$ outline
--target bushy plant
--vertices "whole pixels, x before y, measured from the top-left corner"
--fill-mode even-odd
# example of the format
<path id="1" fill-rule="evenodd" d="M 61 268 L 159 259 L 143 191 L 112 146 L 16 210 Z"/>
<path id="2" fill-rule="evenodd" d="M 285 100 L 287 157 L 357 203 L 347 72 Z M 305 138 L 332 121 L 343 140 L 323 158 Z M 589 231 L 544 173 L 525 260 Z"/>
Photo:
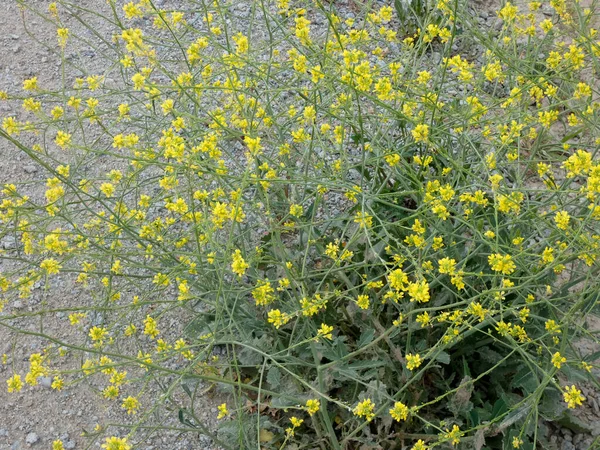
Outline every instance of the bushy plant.
<path id="1" fill-rule="evenodd" d="M 573 344 L 576 338 L 598 339 L 586 331 L 585 316 L 597 312 L 598 284 L 600 166 L 596 155 L 600 140 L 596 80 L 600 47 L 593 24 L 598 14 L 561 0 L 543 6 L 552 15 L 541 15 L 540 2 L 530 2 L 526 11 L 507 2 L 496 12 L 501 26 L 484 32 L 461 0 L 442 0 L 421 10 L 418 31 L 407 35 L 397 19 L 394 5 L 357 4 L 351 18 L 334 2 L 287 0 L 249 2 L 244 20 L 234 20 L 236 2 L 188 1 L 180 10 L 162 11 L 149 0 L 118 7 L 110 0 L 115 47 L 102 49 L 107 71 L 65 80 L 60 90 L 49 90 L 32 78 L 3 98 L 22 102 L 30 121 L 4 117 L 0 134 L 46 171 L 44 195 L 27 197 L 30 187 L 7 183 L 2 191 L 0 235 L 15 236 L 19 246 L 2 254 L 12 267 L 0 277 L 5 312 L 0 325 L 25 316 L 37 321 L 57 311 L 51 297 L 25 314 L 10 311 L 11 302 L 29 297 L 34 283 L 50 285 L 58 274 L 92 300 L 63 307 L 74 330 L 61 336 L 23 328 L 48 340 L 47 352 L 33 355 L 27 376 L 17 370 L 7 384 L 12 392 L 44 375 L 53 375 L 56 390 L 92 378 L 104 383 L 103 395 L 133 414 L 131 424 L 99 432 L 105 448 L 126 449 L 135 444 L 137 427 L 182 390 L 193 400 L 198 380 L 215 387 L 226 400 L 219 408 L 219 430 L 212 435 L 185 403 L 177 409 L 184 430 L 210 434 L 223 448 L 414 448 L 534 448 L 545 440 L 541 421 L 562 420 L 585 401 L 580 389 L 584 380 L 598 386 L 591 355 L 582 355 Z M 43 16 L 57 24 L 57 56 L 78 39 L 60 22 L 65 10 L 86 20 L 76 4 L 58 1 Z M 66 351 L 81 367 L 63 374 L 52 363 Z M 146 383 L 157 383 L 166 395 L 141 401 Z M 163 327 L 174 320 L 184 325 L 176 338 L 167 337 Z M 119 389 L 127 380 L 141 393 L 124 397 Z M 139 23 L 151 19 L 153 34 L 142 33 Z"/>

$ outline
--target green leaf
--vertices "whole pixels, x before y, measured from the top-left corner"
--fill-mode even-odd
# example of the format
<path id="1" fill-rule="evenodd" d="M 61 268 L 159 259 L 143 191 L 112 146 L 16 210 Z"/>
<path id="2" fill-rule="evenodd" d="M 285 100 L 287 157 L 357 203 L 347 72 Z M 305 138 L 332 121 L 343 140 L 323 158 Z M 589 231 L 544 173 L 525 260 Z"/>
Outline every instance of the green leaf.
<path id="1" fill-rule="evenodd" d="M 592 433 L 594 427 L 592 426 L 573 414 L 569 409 L 564 411 L 563 415 L 560 419 L 556 420 L 557 423 L 566 428 L 567 428 L 576 433 Z"/>
<path id="2" fill-rule="evenodd" d="M 449 354 L 443 350 L 436 355 L 435 360 L 441 363 L 446 365 L 450 363 L 451 359 Z"/>
<path id="3" fill-rule="evenodd" d="M 276 367 L 271 367 L 268 372 L 267 377 L 267 381 L 272 389 L 275 389 L 279 387 L 281 383 L 281 371 Z"/>
<path id="4" fill-rule="evenodd" d="M 492 411 L 492 419 L 497 417 L 501 415 L 507 411 L 508 410 L 508 406 L 504 400 L 502 399 L 498 399 L 494 404 Z"/>
<path id="5" fill-rule="evenodd" d="M 384 363 L 386 362 L 379 360 L 366 360 L 362 361 L 357 361 L 347 365 L 348 368 L 360 370 L 361 369 L 373 368 L 380 367 L 386 364 Z"/>
<path id="6" fill-rule="evenodd" d="M 367 345 L 371 342 L 372 342 L 374 337 L 375 331 L 374 329 L 370 329 L 362 333 L 357 343 L 357 349 L 359 349 Z"/>
<path id="7" fill-rule="evenodd" d="M 562 401 L 561 392 L 554 388 L 546 388 L 543 393 L 542 398 L 538 406 L 539 411 L 541 416 L 550 421 L 554 421 L 561 417 L 564 414 L 566 407 Z"/>
<path id="8" fill-rule="evenodd" d="M 523 367 L 513 378 L 511 385 L 514 387 L 519 387 L 523 389 L 527 394 L 531 394 L 536 390 L 538 386 L 538 382 L 531 372 L 531 370 L 527 367 Z"/>

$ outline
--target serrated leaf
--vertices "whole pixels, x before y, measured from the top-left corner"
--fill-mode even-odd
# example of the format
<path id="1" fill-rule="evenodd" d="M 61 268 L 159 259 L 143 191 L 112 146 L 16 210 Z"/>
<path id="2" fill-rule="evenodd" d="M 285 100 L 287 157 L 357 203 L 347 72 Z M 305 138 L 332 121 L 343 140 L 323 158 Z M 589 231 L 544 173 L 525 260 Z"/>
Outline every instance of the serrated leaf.
<path id="1" fill-rule="evenodd" d="M 385 363 L 384 361 L 376 360 L 367 360 L 363 361 L 358 361 L 351 363 L 347 365 L 348 368 L 360 370 L 361 369 L 374 368 L 383 366 Z"/>
<path id="2" fill-rule="evenodd" d="M 278 367 L 271 367 L 268 372 L 267 377 L 267 381 L 272 389 L 275 389 L 279 387 L 281 383 L 281 372 Z"/>
<path id="3" fill-rule="evenodd" d="M 557 423 L 566 428 L 567 428 L 576 433 L 593 433 L 593 426 L 592 426 L 573 414 L 570 410 L 565 410 L 563 415 L 560 419 L 556 420 Z"/>
<path id="4" fill-rule="evenodd" d="M 478 351 L 477 352 L 481 358 L 483 360 L 494 365 L 501 361 L 504 357 L 499 353 L 493 350 L 488 347 L 485 347 Z"/>
<path id="5" fill-rule="evenodd" d="M 439 352 L 435 358 L 435 360 L 441 363 L 446 365 L 450 363 L 451 359 L 449 354 L 446 352 L 443 351 Z"/>
<path id="6" fill-rule="evenodd" d="M 362 333 L 357 343 L 357 348 L 359 349 L 367 345 L 371 342 L 372 342 L 374 337 L 375 331 L 374 329 L 370 329 Z"/>
<path id="7" fill-rule="evenodd" d="M 546 419 L 552 421 L 556 420 L 564 414 L 566 407 L 562 401 L 561 393 L 556 388 L 546 388 L 543 393 L 542 398 L 538 406 L 540 414 Z"/>
<path id="8" fill-rule="evenodd" d="M 466 413 L 470 412 L 473 408 L 473 404 L 470 400 L 472 392 L 474 387 L 472 381 L 471 377 L 465 376 L 461 382 L 456 392 L 452 397 L 448 405 L 449 410 L 452 411 L 455 417 L 462 413 Z"/>
<path id="9" fill-rule="evenodd" d="M 344 342 L 346 336 L 337 336 L 334 340 L 331 348 L 323 351 L 323 355 L 329 359 L 335 361 L 343 358 L 349 353 L 346 345 Z"/>
<path id="10" fill-rule="evenodd" d="M 523 389 L 526 393 L 530 394 L 536 390 L 538 383 L 535 378 L 527 367 L 523 367 L 513 378 L 511 384 L 512 387 L 519 387 Z"/>

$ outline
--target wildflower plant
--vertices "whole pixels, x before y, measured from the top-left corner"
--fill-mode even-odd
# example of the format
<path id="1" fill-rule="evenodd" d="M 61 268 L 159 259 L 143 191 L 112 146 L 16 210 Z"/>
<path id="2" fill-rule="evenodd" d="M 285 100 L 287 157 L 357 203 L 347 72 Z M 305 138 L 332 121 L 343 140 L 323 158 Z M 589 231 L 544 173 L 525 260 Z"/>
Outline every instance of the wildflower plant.
<path id="1" fill-rule="evenodd" d="M 248 21 L 231 21 L 235 2 L 185 1 L 179 10 L 161 10 L 150 0 L 118 5 L 108 0 L 109 15 L 99 17 L 114 29 L 112 44 L 102 49 L 106 72 L 64 76 L 60 89 L 52 90 L 33 77 L 0 98 L 22 106 L 26 118 L 3 116 L 0 136 L 21 151 L 46 174 L 38 185 L 7 182 L 0 190 L 0 235 L 16 238 L 16 248 L 2 251 L 0 325 L 45 339 L 45 352 L 30 357 L 29 368 L 14 367 L 6 381 L 9 393 L 24 390 L 42 376 L 52 376 L 57 390 L 93 379 L 102 385 L 100 394 L 126 413 L 122 424 L 89 435 L 108 449 L 130 449 L 155 410 L 178 411 L 179 430 L 207 434 L 222 448 L 360 448 L 363 444 L 393 449 L 397 439 L 410 440 L 413 449 L 465 445 L 484 439 L 488 448 L 533 447 L 546 439 L 539 422 L 565 419 L 573 408 L 586 407 L 580 384 L 599 385 L 592 373 L 597 363 L 573 344 L 578 339 L 598 340 L 586 329 L 586 317 L 597 313 L 600 242 L 600 135 L 594 78 L 600 57 L 600 41 L 593 25 L 599 11 L 560 0 L 549 2 L 550 16 L 539 13 L 540 2 L 530 2 L 525 10 L 507 1 L 497 13 L 500 30 L 484 34 L 462 0 L 420 2 L 419 28 L 409 34 L 401 29 L 393 3 L 378 8 L 362 2 L 353 18 L 345 16 L 334 2 L 287 0 L 249 2 Z M 86 12 L 73 3 L 59 1 L 36 13 L 56 25 L 57 40 L 51 47 L 66 68 L 65 51 L 79 39 L 61 20 L 68 13 L 86 22 Z M 210 431 L 194 413 L 192 383 L 203 382 L 225 399 L 218 408 L 218 430 Z M 49 289 L 58 276 L 81 296 L 65 307 L 50 295 L 25 314 L 10 308 L 17 301 L 28 301 L 37 282 Z M 62 311 L 69 335 L 11 325 L 15 319 L 38 321 Z M 76 370 L 61 370 L 57 361 L 63 356 L 79 363 Z M 165 395 L 144 397 L 148 384 L 156 385 Z M 481 49 L 480 61 L 467 55 L 469 45 Z M 175 337 L 166 330 L 172 321 L 182 324 Z M 142 19 L 153 23 L 149 32 L 139 29 Z"/>

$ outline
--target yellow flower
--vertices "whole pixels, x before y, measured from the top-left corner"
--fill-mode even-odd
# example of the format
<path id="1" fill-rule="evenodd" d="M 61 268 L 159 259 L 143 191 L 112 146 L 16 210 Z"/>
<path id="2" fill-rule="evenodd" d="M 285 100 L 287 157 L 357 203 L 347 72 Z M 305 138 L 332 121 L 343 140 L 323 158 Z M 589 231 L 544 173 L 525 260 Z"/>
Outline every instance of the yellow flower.
<path id="1" fill-rule="evenodd" d="M 290 417 L 290 422 L 292 426 L 286 429 L 286 434 L 289 436 L 294 436 L 295 430 L 297 428 L 301 426 L 304 421 L 303 419 L 300 419 L 294 416 Z"/>
<path id="2" fill-rule="evenodd" d="M 385 156 L 384 158 L 387 164 L 393 167 L 400 163 L 401 158 L 399 154 L 395 153 L 394 154 L 390 154 Z"/>
<path id="3" fill-rule="evenodd" d="M 423 313 L 418 315 L 416 321 L 418 323 L 420 323 L 422 328 L 426 327 L 430 322 L 431 320 L 431 318 L 428 312 L 427 311 Z"/>
<path id="4" fill-rule="evenodd" d="M 419 303 L 424 303 L 430 301 L 429 287 L 429 283 L 425 280 L 421 280 L 421 281 L 409 283 L 408 288 L 408 294 L 411 300 L 411 301 L 415 301 Z"/>
<path id="5" fill-rule="evenodd" d="M 417 83 L 420 84 L 424 85 L 428 83 L 427 82 L 431 80 L 431 73 L 427 71 L 420 71 L 416 80 Z"/>
<path id="6" fill-rule="evenodd" d="M 442 275 L 443 274 L 453 275 L 455 272 L 456 260 L 452 259 L 446 257 L 439 260 L 438 261 L 439 267 L 439 271 Z"/>
<path id="7" fill-rule="evenodd" d="M 132 19 L 138 17 L 143 17 L 143 12 L 141 8 L 137 5 L 132 2 L 129 2 L 123 6 L 123 11 L 127 19 Z"/>
<path id="8" fill-rule="evenodd" d="M 295 204 L 291 204 L 290 207 L 289 211 L 290 215 L 297 217 L 298 217 L 302 216 L 303 212 L 303 206 L 301 205 Z"/>
<path id="9" fill-rule="evenodd" d="M 582 395 L 581 391 L 577 389 L 573 384 L 570 388 L 567 386 L 563 395 L 564 396 L 564 400 L 567 404 L 568 408 L 574 409 L 577 406 L 581 406 L 583 401 L 585 401 L 585 397 Z"/>
<path id="10" fill-rule="evenodd" d="M 127 410 L 127 414 L 136 414 L 137 411 L 136 411 L 139 407 L 139 401 L 136 397 L 129 396 L 123 400 L 122 407 Z"/>
<path id="11" fill-rule="evenodd" d="M 408 283 L 408 276 L 404 273 L 402 269 L 399 268 L 392 271 L 388 276 L 388 281 L 391 287 L 396 290 L 400 291 L 405 289 L 405 288 Z"/>
<path id="12" fill-rule="evenodd" d="M 144 321 L 145 328 L 144 329 L 144 334 L 149 335 L 154 340 L 159 333 L 159 331 L 157 328 L 157 323 L 155 319 L 148 315 Z"/>
<path id="13" fill-rule="evenodd" d="M 298 17 L 294 19 L 296 24 L 295 29 L 295 34 L 303 45 L 310 45 L 311 41 L 309 34 L 310 32 L 310 21 L 303 17 Z"/>
<path id="14" fill-rule="evenodd" d="M 510 2 L 507 2 L 503 8 L 499 11 L 498 12 L 498 17 L 507 22 L 514 20 L 516 17 L 518 12 L 518 8 Z"/>
<path id="15" fill-rule="evenodd" d="M 115 186 L 111 183 L 102 183 L 100 187 L 100 189 L 104 194 L 107 198 L 111 198 L 115 191 Z"/>
<path id="16" fill-rule="evenodd" d="M 32 78 L 24 80 L 23 83 L 23 89 L 26 90 L 34 90 L 38 89 L 38 82 L 37 77 L 32 77 Z"/>
<path id="17" fill-rule="evenodd" d="M 369 308 L 370 303 L 369 296 L 367 295 L 359 295 L 357 299 L 357 303 L 358 307 L 365 310 Z"/>
<path id="18" fill-rule="evenodd" d="M 510 275 L 515 271 L 516 267 L 515 263 L 512 261 L 512 257 L 509 255 L 502 255 L 498 253 L 488 256 L 488 261 L 491 268 L 495 271 L 500 272 L 506 275 Z"/>
<path id="19" fill-rule="evenodd" d="M 332 332 L 334 328 L 333 327 L 326 324 L 322 323 L 320 328 L 318 329 L 318 333 L 316 338 L 317 340 L 321 337 L 330 340 L 332 339 Z"/>
<path id="20" fill-rule="evenodd" d="M 393 408 L 390 409 L 389 412 L 393 419 L 399 422 L 403 420 L 407 420 L 408 415 L 409 411 L 409 408 L 401 402 L 395 402 Z"/>
<path id="21" fill-rule="evenodd" d="M 67 40 L 69 36 L 69 29 L 67 28 L 58 28 L 57 31 L 58 42 L 60 47 L 64 47 L 66 44 Z"/>
<path id="22" fill-rule="evenodd" d="M 58 146 L 64 149 L 71 145 L 71 135 L 65 132 L 59 130 L 56 135 L 55 141 Z"/>
<path id="23" fill-rule="evenodd" d="M 556 110 L 552 111 L 548 111 L 538 112 L 538 119 L 539 121 L 544 127 L 549 128 L 558 118 L 559 112 Z"/>
<path id="24" fill-rule="evenodd" d="M 306 403 L 306 408 L 309 415 L 312 415 L 319 411 L 320 407 L 320 401 L 316 399 L 308 399 Z"/>
<path id="25" fill-rule="evenodd" d="M 21 391 L 21 390 L 23 386 L 20 375 L 16 374 L 13 375 L 13 376 L 6 381 L 8 386 L 7 389 L 9 393 L 17 392 Z"/>
<path id="26" fill-rule="evenodd" d="M 551 247 L 546 247 L 542 253 L 542 263 L 547 264 L 549 264 L 553 262 L 555 258 L 554 257 L 554 253 L 553 255 L 554 249 Z"/>
<path id="27" fill-rule="evenodd" d="M 20 133 L 21 129 L 21 125 L 20 123 L 16 121 L 14 117 L 5 117 L 2 122 L 2 128 L 6 131 L 8 135 L 17 135 Z"/>
<path id="28" fill-rule="evenodd" d="M 360 229 L 361 228 L 371 228 L 373 224 L 373 217 L 366 213 L 358 211 L 355 215 L 354 222 L 359 224 Z"/>
<path id="29" fill-rule="evenodd" d="M 287 323 L 291 320 L 291 316 L 285 313 L 282 313 L 279 309 L 275 309 L 268 312 L 267 317 L 268 315 L 268 322 L 274 325 L 276 329 L 278 329 Z"/>
<path id="30" fill-rule="evenodd" d="M 64 450 L 64 446 L 62 441 L 60 440 L 55 440 L 52 445 L 52 450 Z"/>
<path id="31" fill-rule="evenodd" d="M 367 421 L 371 421 L 375 416 L 374 412 L 375 404 L 371 400 L 367 398 L 361 402 L 359 402 L 353 411 L 353 414 L 359 417 L 364 417 Z"/>
<path id="32" fill-rule="evenodd" d="M 416 443 L 412 448 L 411 450 L 427 450 L 428 448 L 424 441 L 420 439 L 416 442 Z"/>
<path id="33" fill-rule="evenodd" d="M 592 167 L 592 157 L 591 153 L 580 149 L 578 150 L 572 155 L 563 163 L 563 167 L 567 170 L 567 178 L 571 178 L 580 174 L 589 172 Z"/>
<path id="34" fill-rule="evenodd" d="M 464 433 L 461 432 L 459 427 L 457 425 L 453 425 L 453 426 L 452 430 L 447 430 L 446 428 L 446 432 L 442 434 L 444 438 L 450 440 L 453 445 L 456 445 L 460 443 L 460 439 Z"/>
<path id="35" fill-rule="evenodd" d="M 51 258 L 42 261 L 41 265 L 40 263 L 40 268 L 44 270 L 48 275 L 56 274 L 60 272 L 61 266 L 57 261 Z"/>
<path id="36" fill-rule="evenodd" d="M 104 398 L 109 399 L 116 399 L 119 395 L 119 389 L 117 386 L 111 385 L 107 387 L 102 391 Z"/>
<path id="37" fill-rule="evenodd" d="M 411 132 L 413 137 L 416 143 L 417 142 L 427 142 L 429 137 L 429 126 L 426 124 L 418 124 Z"/>
<path id="38" fill-rule="evenodd" d="M 232 256 L 233 261 L 231 267 L 233 272 L 240 277 L 244 275 L 249 266 L 243 258 L 240 250 L 237 248 Z"/>
<path id="39" fill-rule="evenodd" d="M 89 334 L 90 338 L 95 342 L 101 342 L 105 338 L 108 333 L 108 332 L 105 328 L 97 327 L 99 326 L 95 326 L 90 329 Z"/>
<path id="40" fill-rule="evenodd" d="M 106 450 L 131 450 L 131 446 L 127 443 L 127 439 L 125 438 L 109 437 L 101 447 Z"/>
<path id="41" fill-rule="evenodd" d="M 566 363 L 567 359 L 564 357 L 558 352 L 556 352 L 552 357 L 552 359 L 551 360 L 553 365 L 558 369 L 560 369 L 562 364 L 565 363 Z"/>
<path id="42" fill-rule="evenodd" d="M 51 388 L 58 391 L 62 390 L 62 389 L 64 386 L 64 380 L 59 376 L 55 376 L 51 385 Z"/>
<path id="43" fill-rule="evenodd" d="M 169 275 L 158 272 L 153 278 L 153 283 L 158 285 L 161 286 L 169 286 L 170 282 Z"/>
<path id="44" fill-rule="evenodd" d="M 419 367 L 422 363 L 422 359 L 420 355 L 418 354 L 414 355 L 410 353 L 406 355 L 406 359 L 407 363 L 406 366 L 411 371 Z"/>
<path id="45" fill-rule="evenodd" d="M 260 137 L 253 138 L 249 136 L 245 136 L 244 141 L 244 142 L 247 146 L 249 151 L 249 155 L 255 157 L 261 154 L 263 149 L 263 147 L 260 143 L 261 139 Z"/>
<path id="46" fill-rule="evenodd" d="M 275 300 L 275 296 L 272 294 L 275 292 L 269 281 L 265 280 L 258 280 L 256 286 L 252 292 L 252 297 L 255 299 L 256 305 L 265 306 L 269 304 Z"/>
<path id="47" fill-rule="evenodd" d="M 554 218 L 557 228 L 561 229 L 562 230 L 567 230 L 570 219 L 570 217 L 567 211 L 561 211 L 556 214 Z"/>
<path id="48" fill-rule="evenodd" d="M 559 334 L 561 333 L 560 326 L 552 319 L 550 319 L 546 321 L 545 325 L 545 329 L 551 334 Z"/>
<path id="49" fill-rule="evenodd" d="M 222 403 L 222 404 L 218 406 L 218 412 L 217 419 L 221 419 L 229 415 L 229 411 L 228 411 L 226 403 Z"/>

